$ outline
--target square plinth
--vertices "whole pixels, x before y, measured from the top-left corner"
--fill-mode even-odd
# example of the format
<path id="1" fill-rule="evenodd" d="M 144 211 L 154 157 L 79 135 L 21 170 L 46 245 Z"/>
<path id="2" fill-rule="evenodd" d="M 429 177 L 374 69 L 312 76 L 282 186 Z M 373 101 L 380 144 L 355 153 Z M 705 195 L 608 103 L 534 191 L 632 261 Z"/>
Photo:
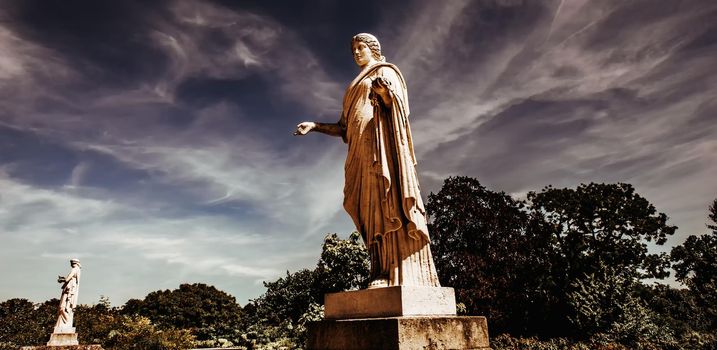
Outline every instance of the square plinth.
<path id="1" fill-rule="evenodd" d="M 383 317 L 414 316 L 439 315 L 444 316 L 456 316 L 456 310 L 455 293 L 453 288 L 443 287 L 397 286 L 326 294 L 324 298 L 325 304 L 325 319 L 349 319 Z"/>
<path id="2" fill-rule="evenodd" d="M 25 346 L 20 348 L 20 350 L 103 350 L 102 346 L 97 344 L 91 345 L 75 345 L 53 346 Z"/>
<path id="3" fill-rule="evenodd" d="M 77 333 L 52 333 L 48 342 L 46 346 L 59 346 L 78 345 Z"/>
<path id="4" fill-rule="evenodd" d="M 308 331 L 307 348 L 311 350 L 357 350 L 372 349 L 379 350 L 440 349 L 474 349 L 489 350 L 489 344 L 487 322 L 485 317 L 453 316 L 435 317 L 399 317 L 341 320 L 327 320 L 308 323 Z"/>

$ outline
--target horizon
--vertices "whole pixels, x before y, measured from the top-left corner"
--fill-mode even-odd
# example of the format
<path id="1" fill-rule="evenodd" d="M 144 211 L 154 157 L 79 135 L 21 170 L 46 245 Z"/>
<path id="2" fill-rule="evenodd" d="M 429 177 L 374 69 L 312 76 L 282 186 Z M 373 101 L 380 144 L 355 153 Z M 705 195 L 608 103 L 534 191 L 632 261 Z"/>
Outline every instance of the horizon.
<path id="1" fill-rule="evenodd" d="M 581 183 L 629 183 L 678 229 L 663 247 L 650 246 L 652 251 L 667 252 L 690 236 L 707 233 L 707 207 L 717 196 L 717 75 L 717 3 L 668 1 L 500 0 L 440 3 L 427 1 L 341 3 L 308 0 L 300 6 L 281 6 L 289 2 L 173 1 L 143 2 L 80 1 L 76 2 L 0 0 L 0 249 L 0 262 L 7 282 L 0 285 L 0 300 L 23 297 L 39 303 L 60 296 L 55 276 L 69 272 L 69 258 L 80 258 L 83 268 L 80 304 L 95 304 L 105 295 L 115 307 L 156 290 L 175 289 L 184 283 L 204 283 L 235 296 L 242 306 L 265 291 L 262 283 L 317 264 L 324 235 L 335 232 L 345 239 L 355 228 L 342 206 L 345 146 L 340 139 L 314 133 L 300 138 L 291 135 L 298 123 L 304 121 L 337 122 L 344 90 L 358 71 L 350 52 L 350 37 L 363 31 L 377 35 L 386 60 L 397 65 L 406 77 L 418 171 L 424 200 L 452 175 L 476 177 L 485 187 L 520 199 L 547 186 L 574 187 Z"/>

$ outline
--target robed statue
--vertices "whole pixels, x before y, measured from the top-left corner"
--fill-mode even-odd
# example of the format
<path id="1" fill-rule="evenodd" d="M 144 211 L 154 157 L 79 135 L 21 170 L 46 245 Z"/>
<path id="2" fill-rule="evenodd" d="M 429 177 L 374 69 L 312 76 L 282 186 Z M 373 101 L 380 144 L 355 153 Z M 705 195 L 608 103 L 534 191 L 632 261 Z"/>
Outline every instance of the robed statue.
<path id="1" fill-rule="evenodd" d="M 58 281 L 61 285 L 62 294 L 61 294 L 57 320 L 54 333 L 74 333 L 73 323 L 74 311 L 77 304 L 79 287 L 81 272 L 81 267 L 79 259 L 71 259 L 70 261 L 71 269 L 67 276 L 58 276 Z"/>
<path id="2" fill-rule="evenodd" d="M 439 287 L 439 283 L 430 249 L 430 241 L 424 205 L 421 197 L 416 169 L 416 161 L 409 121 L 409 107 L 406 83 L 400 71 L 395 65 L 386 62 L 382 55 L 379 41 L 371 34 L 363 33 L 353 36 L 351 46 L 354 59 L 361 70 L 347 88 L 343 100 L 343 109 L 338 123 L 301 122 L 294 135 L 304 135 L 312 131 L 342 138 L 349 146 L 345 166 L 344 207 L 360 232 L 370 254 L 371 264 L 370 288 L 406 285 Z"/>

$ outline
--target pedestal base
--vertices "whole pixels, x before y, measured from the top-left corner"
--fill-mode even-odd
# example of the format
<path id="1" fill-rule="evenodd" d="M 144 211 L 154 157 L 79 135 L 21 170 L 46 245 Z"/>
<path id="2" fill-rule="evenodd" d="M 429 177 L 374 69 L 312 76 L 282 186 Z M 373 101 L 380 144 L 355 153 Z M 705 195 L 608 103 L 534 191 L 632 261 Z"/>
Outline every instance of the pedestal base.
<path id="1" fill-rule="evenodd" d="M 360 290 L 326 294 L 324 298 L 325 302 L 325 319 L 351 319 L 381 317 L 419 316 L 437 315 L 446 316 L 456 316 L 456 310 L 455 293 L 453 288 L 445 287 L 400 286 Z"/>
<path id="2" fill-rule="evenodd" d="M 100 345 L 95 344 L 91 345 L 76 345 L 54 346 L 25 346 L 20 348 L 20 350 L 104 350 Z"/>
<path id="3" fill-rule="evenodd" d="M 74 345 L 78 345 L 77 333 L 52 333 L 50 339 L 47 344 L 47 346 L 61 346 Z"/>
<path id="4" fill-rule="evenodd" d="M 489 344 L 487 322 L 485 317 L 441 316 L 427 316 L 425 317 L 397 317 L 362 319 L 334 320 L 327 320 L 309 323 L 308 332 L 307 348 L 311 350 L 340 350 L 379 349 L 394 350 L 419 349 L 482 349 L 489 350 Z"/>

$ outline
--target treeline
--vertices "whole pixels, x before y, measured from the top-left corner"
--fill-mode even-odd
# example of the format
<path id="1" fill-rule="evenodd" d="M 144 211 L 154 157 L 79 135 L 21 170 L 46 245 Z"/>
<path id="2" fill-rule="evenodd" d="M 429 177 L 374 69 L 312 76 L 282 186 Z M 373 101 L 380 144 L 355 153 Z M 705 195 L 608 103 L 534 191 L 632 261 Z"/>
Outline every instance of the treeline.
<path id="1" fill-rule="evenodd" d="M 517 200 L 501 192 L 490 191 L 473 178 L 453 177 L 446 180 L 440 192 L 430 195 L 427 204 L 431 221 L 432 246 L 441 283 L 454 287 L 467 315 L 487 315 L 492 334 L 511 334 L 493 339 L 492 347 L 500 349 L 716 349 L 717 343 L 717 200 L 709 207 L 710 232 L 700 236 L 690 236 L 684 244 L 673 248 L 671 253 L 649 253 L 648 244 L 663 245 L 676 228 L 629 184 L 584 184 L 572 189 L 547 187 L 538 192 L 528 192 L 526 200 Z M 687 289 L 677 289 L 664 284 L 646 284 L 645 280 L 664 280 L 672 269 Z"/>
<path id="2" fill-rule="evenodd" d="M 520 200 L 487 189 L 475 179 L 464 177 L 448 178 L 439 192 L 429 195 L 427 203 L 433 252 L 442 285 L 455 287 L 460 314 L 488 316 L 492 349 L 693 349 L 700 350 L 717 349 L 717 201 L 708 208 L 710 224 L 704 234 L 691 236 L 669 253 L 649 253 L 648 244 L 663 245 L 676 229 L 664 214 L 659 212 L 629 184 L 585 184 L 573 189 L 547 187 Z M 303 347 L 307 322 L 323 318 L 323 293 L 365 287 L 368 272 L 368 257 L 358 234 L 353 233 L 346 241 L 331 233 L 324 241 L 317 267 L 290 273 L 274 282 L 265 282 L 266 292 L 242 307 L 229 295 L 205 284 L 182 284 L 178 289 L 152 292 L 141 300 L 134 298 L 121 307 L 111 307 L 105 298 L 94 306 L 78 306 L 75 323 L 82 343 L 100 343 L 106 349 L 178 349 L 235 346 L 250 349 L 294 349 Z M 0 304 L 0 349 L 16 349 L 20 346 L 45 343 L 55 321 L 56 299 L 37 305 L 23 299 L 11 299 Z M 663 280 L 671 274 L 688 288 L 679 289 L 646 281 Z"/>
<path id="3" fill-rule="evenodd" d="M 265 282 L 266 292 L 243 307 L 237 303 L 235 297 L 206 284 L 183 284 L 174 290 L 161 290 L 150 293 L 143 299 L 130 299 L 122 307 L 111 307 L 109 300 L 103 297 L 96 305 L 79 305 L 75 311 L 75 324 L 80 344 L 101 344 L 105 350 L 175 350 L 208 347 L 238 347 L 248 349 L 300 349 L 305 342 L 306 322 L 323 319 L 323 295 L 326 293 L 365 287 L 368 274 L 368 255 L 358 234 L 353 232 L 348 239 L 341 239 L 335 234 L 326 235 L 321 255 L 315 269 L 304 269 L 271 282 Z M 45 344 L 57 318 L 58 298 L 36 305 L 26 299 L 11 299 L 0 303 L 0 350 L 17 350 L 20 346 Z"/>

